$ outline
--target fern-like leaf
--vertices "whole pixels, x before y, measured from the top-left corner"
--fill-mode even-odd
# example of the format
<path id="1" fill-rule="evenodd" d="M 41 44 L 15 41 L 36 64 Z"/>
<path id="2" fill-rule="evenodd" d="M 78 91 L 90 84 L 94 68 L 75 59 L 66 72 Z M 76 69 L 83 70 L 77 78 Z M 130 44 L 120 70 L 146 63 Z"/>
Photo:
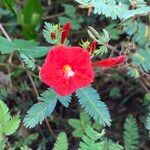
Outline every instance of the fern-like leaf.
<path id="1" fill-rule="evenodd" d="M 53 150 L 67 150 L 68 148 L 68 143 L 66 133 L 62 132 L 58 135 L 55 145 L 54 143 L 54 147 Z"/>
<path id="2" fill-rule="evenodd" d="M 80 146 L 79 150 L 102 150 L 104 146 L 104 141 L 102 141 L 98 142 L 97 140 L 101 139 L 105 133 L 104 129 L 101 133 L 99 133 L 97 132 L 89 126 L 87 126 L 86 131 L 85 129 L 86 135 L 85 134 L 82 138 L 82 140 L 79 145 L 80 145 Z"/>
<path id="3" fill-rule="evenodd" d="M 20 117 L 19 115 L 15 115 L 17 116 L 13 116 L 8 122 L 5 126 L 5 132 L 4 130 L 5 134 L 6 135 L 10 135 L 14 133 L 18 128 L 20 124 L 20 120 L 21 122 Z"/>
<path id="4" fill-rule="evenodd" d="M 76 94 L 79 99 L 79 101 L 81 105 L 88 114 L 96 121 L 105 126 L 106 125 L 110 126 L 111 124 L 111 117 L 109 113 L 108 109 L 105 103 L 101 101 L 100 102 L 100 97 L 98 93 L 91 87 L 85 87 L 87 88 L 82 88 L 76 91 Z"/>
<path id="5" fill-rule="evenodd" d="M 148 113 L 148 116 L 147 114 L 145 125 L 146 129 L 150 130 L 150 113 Z"/>
<path id="6" fill-rule="evenodd" d="M 138 52 L 132 55 L 132 58 L 135 64 L 140 67 L 140 69 L 146 72 L 149 72 L 150 70 L 150 64 L 149 60 L 150 56 L 150 49 L 139 49 Z"/>
<path id="7" fill-rule="evenodd" d="M 45 22 L 45 27 L 44 25 L 45 29 L 43 31 L 44 39 L 45 37 L 46 41 L 52 44 L 56 44 L 54 45 L 59 44 L 60 44 L 61 34 L 60 30 L 60 26 L 58 25 L 54 25 L 47 22 Z M 54 37 L 52 35 L 53 33 Z"/>
<path id="8" fill-rule="evenodd" d="M 34 69 L 35 71 L 35 65 L 34 60 L 31 56 L 27 57 L 25 54 L 21 53 L 20 56 L 25 63 L 28 67 L 29 68 L 33 71 Z"/>
<path id="9" fill-rule="evenodd" d="M 24 119 L 24 125 L 29 128 L 33 128 L 34 127 L 39 123 L 41 124 L 46 117 L 50 116 L 56 105 L 57 101 L 57 97 L 58 97 L 56 93 L 53 90 L 49 89 L 47 90 L 41 94 L 41 95 L 38 99 L 42 101 L 38 103 L 33 105 L 28 111 L 26 117 Z"/>
<path id="10" fill-rule="evenodd" d="M 135 118 L 131 115 L 130 115 L 126 118 L 124 126 L 124 140 L 125 150 L 136 150 L 138 149 L 137 145 L 138 147 L 138 129 Z"/>
<path id="11" fill-rule="evenodd" d="M 71 98 L 72 100 L 71 95 L 67 95 L 69 96 L 58 96 L 58 99 L 60 103 L 66 107 L 68 107 L 70 102 L 71 102 Z"/>
<path id="12" fill-rule="evenodd" d="M 6 125 L 8 121 L 9 121 L 11 117 L 9 111 L 9 109 L 5 103 L 1 100 L 0 101 L 0 124 L 2 128 L 3 129 Z"/>
<path id="13" fill-rule="evenodd" d="M 105 142 L 103 150 L 123 150 L 123 148 L 120 144 L 116 143 L 109 139 L 106 139 L 104 140 Z"/>
<path id="14" fill-rule="evenodd" d="M 137 15 L 150 12 L 150 7 L 148 6 L 142 6 L 139 8 L 133 10 L 129 10 L 129 7 L 126 5 L 120 2 L 118 3 L 117 4 L 116 0 L 75 0 L 79 3 L 86 7 L 89 6 L 93 6 L 94 8 L 94 13 L 97 14 L 102 14 L 106 16 L 107 17 L 111 17 L 112 19 L 116 19 L 117 17 L 123 20 L 127 19 L 136 15 Z"/>

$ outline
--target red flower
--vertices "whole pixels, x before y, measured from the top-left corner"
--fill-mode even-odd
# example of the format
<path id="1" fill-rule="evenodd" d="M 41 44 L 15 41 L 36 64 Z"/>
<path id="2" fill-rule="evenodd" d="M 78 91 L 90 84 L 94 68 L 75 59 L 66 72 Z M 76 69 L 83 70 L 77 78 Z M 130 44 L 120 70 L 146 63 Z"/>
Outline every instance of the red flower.
<path id="1" fill-rule="evenodd" d="M 67 22 L 63 27 L 62 31 L 61 40 L 61 44 L 65 44 L 64 43 L 70 31 L 71 26 L 69 22 Z"/>
<path id="2" fill-rule="evenodd" d="M 92 66 L 106 67 L 114 67 L 118 65 L 119 65 L 119 64 L 124 62 L 126 58 L 126 55 L 121 55 L 119 56 L 114 58 L 110 58 L 100 61 L 93 62 Z"/>
<path id="3" fill-rule="evenodd" d="M 81 49 L 83 48 L 77 47 L 76 47 L 56 46 L 52 48 L 48 54 L 44 64 L 42 66 L 40 70 L 40 74 L 41 80 L 55 90 L 58 94 L 63 96 L 68 95 L 72 93 L 78 89 L 89 85 L 93 82 L 94 75 L 89 54 L 88 51 Z"/>

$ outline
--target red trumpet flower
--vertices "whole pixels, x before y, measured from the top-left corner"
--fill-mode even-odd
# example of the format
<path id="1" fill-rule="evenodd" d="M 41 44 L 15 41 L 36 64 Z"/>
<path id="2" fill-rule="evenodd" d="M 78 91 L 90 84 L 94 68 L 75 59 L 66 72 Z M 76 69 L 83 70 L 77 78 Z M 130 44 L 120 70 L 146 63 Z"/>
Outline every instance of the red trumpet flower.
<path id="1" fill-rule="evenodd" d="M 94 76 L 93 67 L 92 69 L 90 56 L 88 52 L 88 51 L 81 49 L 83 48 L 77 47 L 76 47 L 56 46 L 52 48 L 48 54 L 44 64 L 42 66 L 40 70 L 40 74 L 41 80 L 56 91 L 59 95 L 63 96 L 68 95 L 72 93 L 78 89 L 89 85 L 93 82 Z"/>
<path id="2" fill-rule="evenodd" d="M 124 62 L 126 58 L 126 55 L 120 55 L 120 56 L 112 58 L 109 58 L 101 61 L 97 61 L 92 63 L 92 66 L 104 67 L 109 68 L 110 67 L 114 67 Z"/>
<path id="3" fill-rule="evenodd" d="M 71 25 L 68 21 L 63 27 L 62 31 L 61 40 L 61 44 L 65 44 L 64 43 L 69 33 L 71 28 Z"/>

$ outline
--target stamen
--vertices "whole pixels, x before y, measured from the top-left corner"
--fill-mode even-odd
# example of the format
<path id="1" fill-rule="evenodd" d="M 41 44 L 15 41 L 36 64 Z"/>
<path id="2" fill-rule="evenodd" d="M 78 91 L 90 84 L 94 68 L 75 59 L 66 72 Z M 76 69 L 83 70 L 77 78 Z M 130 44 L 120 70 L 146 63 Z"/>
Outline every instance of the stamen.
<path id="1" fill-rule="evenodd" d="M 70 77 L 74 76 L 75 73 L 73 71 L 70 65 L 64 65 L 63 68 L 63 72 L 68 76 L 66 77 Z"/>

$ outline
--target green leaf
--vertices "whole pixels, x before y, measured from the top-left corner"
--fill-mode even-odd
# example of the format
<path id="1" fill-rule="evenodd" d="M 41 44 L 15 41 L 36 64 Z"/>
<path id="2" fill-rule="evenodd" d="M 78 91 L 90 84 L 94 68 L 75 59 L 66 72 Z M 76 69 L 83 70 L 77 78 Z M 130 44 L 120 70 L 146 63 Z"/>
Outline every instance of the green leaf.
<path id="1" fill-rule="evenodd" d="M 128 67 L 127 70 L 128 70 L 127 74 L 132 77 L 137 78 L 141 77 L 140 76 L 140 73 L 139 72 L 136 68 L 130 67 Z"/>
<path id="2" fill-rule="evenodd" d="M 86 131 L 86 136 L 85 134 L 82 138 L 82 140 L 79 145 L 80 146 L 79 150 L 103 150 L 104 144 L 104 142 L 102 141 L 98 142 L 97 140 L 99 140 L 104 136 L 105 132 L 104 130 L 100 133 L 97 132 L 89 126 L 87 126 Z"/>
<path id="3" fill-rule="evenodd" d="M 146 118 L 145 126 L 147 130 L 150 130 L 150 114 L 149 112 Z"/>
<path id="4" fill-rule="evenodd" d="M 27 113 L 27 114 L 24 120 L 24 125 L 27 127 L 31 128 L 35 127 L 39 122 L 41 124 L 46 117 L 50 116 L 56 105 L 58 99 L 63 105 L 64 103 L 64 106 L 68 107 L 69 103 L 71 99 L 71 96 L 66 96 L 64 97 L 60 96 L 53 91 L 52 89 L 49 89 L 47 90 L 41 94 L 38 98 L 41 102 L 38 103 L 33 105 Z M 66 102 L 61 102 L 64 100 Z"/>
<path id="5" fill-rule="evenodd" d="M 116 143 L 109 139 L 105 139 L 105 141 L 104 150 L 123 150 L 123 148 L 120 144 Z"/>
<path id="6" fill-rule="evenodd" d="M 80 120 L 76 119 L 69 119 L 68 122 L 69 125 L 75 129 L 81 129 L 82 127 Z"/>
<path id="7" fill-rule="evenodd" d="M 44 39 L 45 37 L 46 41 L 50 43 L 55 45 L 59 45 L 61 42 L 61 36 L 62 32 L 60 32 L 61 30 L 60 31 L 60 26 L 58 24 L 54 25 L 56 24 L 51 24 L 47 22 L 46 21 L 44 26 L 45 28 L 43 31 Z M 50 35 L 54 34 L 56 36 L 54 38 Z"/>
<path id="8" fill-rule="evenodd" d="M 66 14 L 71 17 L 74 17 L 75 15 L 76 9 L 73 5 L 67 4 L 63 4 L 63 5 L 65 9 Z"/>
<path id="9" fill-rule="evenodd" d="M 139 49 L 138 52 L 132 55 L 132 58 L 135 64 L 140 67 L 140 69 L 146 72 L 149 72 L 150 70 L 150 65 L 149 61 L 150 55 L 150 49 Z"/>
<path id="10" fill-rule="evenodd" d="M 117 98 L 121 96 L 120 91 L 121 90 L 117 87 L 113 87 L 110 92 L 109 95 L 113 98 Z"/>
<path id="11" fill-rule="evenodd" d="M 10 53 L 14 51 L 14 47 L 12 43 L 10 42 L 5 38 L 0 35 L 0 52 L 4 54 Z"/>
<path id="12" fill-rule="evenodd" d="M 65 8 L 65 12 L 66 12 L 65 16 L 62 16 L 58 17 L 59 21 L 60 24 L 63 25 L 67 22 L 70 22 L 71 26 L 71 27 L 73 30 L 77 30 L 81 28 L 80 22 L 81 24 L 83 21 L 83 20 L 82 16 L 78 16 L 76 13 L 76 9 L 73 5 L 67 4 L 63 4 L 64 8 Z"/>
<path id="13" fill-rule="evenodd" d="M 100 102 L 100 97 L 96 91 L 91 87 L 85 87 L 87 88 L 82 88 L 76 91 L 76 94 L 79 99 L 79 101 L 81 105 L 88 114 L 96 121 L 105 126 L 106 125 L 110 126 L 111 124 L 111 118 L 107 107 L 105 103 L 101 101 Z"/>
<path id="14" fill-rule="evenodd" d="M 149 38 L 148 34 L 149 36 L 148 26 L 140 21 L 133 21 L 132 19 L 128 19 L 128 20 L 122 23 L 125 34 L 126 32 L 137 44 L 138 45 L 141 47 L 145 48 L 146 45 L 149 45 L 150 41 L 149 43 Z"/>
<path id="15" fill-rule="evenodd" d="M 5 103 L 1 100 L 0 101 L 0 124 L 2 128 L 3 129 L 4 129 L 8 121 L 9 121 L 11 117 L 9 111 L 9 109 Z"/>
<path id="16" fill-rule="evenodd" d="M 16 12 L 14 8 L 14 1 L 12 0 L 5 0 L 4 3 L 5 1 L 6 8 L 16 16 Z"/>
<path id="17" fill-rule="evenodd" d="M 138 140 L 139 136 L 138 135 L 138 129 L 135 118 L 134 119 L 132 115 L 130 115 L 126 118 L 124 126 L 124 144 L 125 150 L 136 150 L 138 149 L 138 145 L 139 141 Z"/>
<path id="18" fill-rule="evenodd" d="M 88 114 L 84 112 L 81 112 L 80 115 L 80 119 L 83 124 L 88 125 L 90 124 L 90 118 Z"/>
<path id="19" fill-rule="evenodd" d="M 77 129 L 72 132 L 72 133 L 74 137 L 79 137 L 79 138 L 83 137 L 83 136 L 85 132 L 86 131 L 84 131 L 81 129 Z"/>
<path id="20" fill-rule="evenodd" d="M 98 15 L 102 14 L 106 16 L 104 17 L 111 17 L 113 19 L 117 19 L 117 17 L 122 20 L 125 20 L 136 15 L 142 14 L 150 12 L 150 7 L 148 6 L 143 6 L 143 5 L 139 8 L 131 10 L 128 9 L 130 8 L 126 5 L 125 5 L 122 3 L 121 2 L 117 3 L 116 0 L 108 0 L 110 1 L 106 0 L 75 0 L 79 3 L 86 7 L 87 6 L 93 6 L 94 8 L 94 14 L 100 14 Z"/>
<path id="21" fill-rule="evenodd" d="M 15 116 L 14 116 L 9 120 L 5 126 L 5 131 L 4 131 L 6 135 L 10 135 L 14 133 L 18 128 L 20 124 L 21 120 L 20 121 L 20 117 L 21 116 L 17 115 Z"/>
<path id="22" fill-rule="evenodd" d="M 58 96 L 58 99 L 60 103 L 66 107 L 68 107 L 70 102 L 71 102 L 72 98 L 71 99 L 71 95 L 67 95 L 69 96 Z"/>
<path id="23" fill-rule="evenodd" d="M 68 148 L 68 142 L 67 138 L 66 133 L 62 132 L 58 135 L 55 145 L 54 143 L 54 147 L 53 150 L 67 150 Z"/>
<path id="24" fill-rule="evenodd" d="M 20 56 L 25 64 L 28 65 L 26 66 L 32 70 L 32 71 L 35 70 L 35 66 L 34 59 L 30 56 L 28 57 L 22 53 L 21 52 Z"/>
<path id="25" fill-rule="evenodd" d="M 22 49 L 29 49 L 37 47 L 39 44 L 40 43 L 33 41 L 35 40 L 30 40 L 18 39 L 14 39 L 13 42 L 13 46 L 16 47 L 14 48 L 19 50 Z"/>
<path id="26" fill-rule="evenodd" d="M 129 19 L 129 18 L 134 16 L 137 15 L 145 14 L 150 12 L 150 6 L 143 6 L 145 7 L 140 7 L 136 9 L 127 11 L 127 13 L 123 14 L 122 13 L 122 17 L 124 20 Z"/>
<path id="27" fill-rule="evenodd" d="M 22 9 L 21 13 L 18 13 L 18 22 L 22 25 L 23 31 L 24 36 L 28 38 L 28 39 L 32 39 L 36 37 L 36 33 L 34 32 L 38 29 L 37 28 L 41 21 L 42 17 L 42 6 L 39 0 L 27 0 L 26 4 L 25 4 L 23 9 Z"/>
<path id="28" fill-rule="evenodd" d="M 23 53 L 25 55 L 30 56 L 34 58 L 39 58 L 44 56 L 49 52 L 50 48 L 51 47 L 47 47 L 39 46 L 38 47 L 34 47 L 30 49 L 26 48 L 27 49 L 20 49 L 19 52 Z"/>
<path id="29" fill-rule="evenodd" d="M 50 116 L 56 105 L 58 96 L 53 90 L 49 89 L 47 90 L 41 94 L 39 98 L 38 98 L 41 102 L 38 103 L 33 105 L 27 112 L 27 114 L 25 118 L 24 119 L 24 125 L 29 128 L 31 128 L 35 127 L 38 123 L 41 124 L 44 120 L 46 117 Z"/>
<path id="30" fill-rule="evenodd" d="M 0 141 L 4 139 L 2 137 L 5 135 L 10 135 L 14 133 L 18 128 L 20 124 L 20 117 L 19 115 L 11 117 L 9 111 L 9 109 L 5 103 L 1 100 L 0 101 Z"/>
<path id="31" fill-rule="evenodd" d="M 2 141 L 0 141 L 0 146 L 1 150 L 6 150 L 4 148 L 6 147 L 5 143 Z"/>
<path id="32" fill-rule="evenodd" d="M 74 137 L 82 137 L 85 132 L 86 127 L 91 124 L 90 119 L 90 118 L 85 112 L 81 112 L 80 115 L 80 119 L 70 119 L 68 120 L 68 124 L 75 129 L 72 134 L 73 134 Z"/>
<path id="33" fill-rule="evenodd" d="M 8 54 L 14 52 L 14 51 L 18 51 L 29 57 L 30 56 L 34 58 L 37 58 L 42 57 L 47 54 L 50 49 L 50 47 L 39 46 L 39 43 L 32 40 L 29 41 L 25 40 L 15 39 L 11 42 L 10 42 L 5 38 L 1 36 L 0 37 L 0 52 L 4 54 Z"/>

